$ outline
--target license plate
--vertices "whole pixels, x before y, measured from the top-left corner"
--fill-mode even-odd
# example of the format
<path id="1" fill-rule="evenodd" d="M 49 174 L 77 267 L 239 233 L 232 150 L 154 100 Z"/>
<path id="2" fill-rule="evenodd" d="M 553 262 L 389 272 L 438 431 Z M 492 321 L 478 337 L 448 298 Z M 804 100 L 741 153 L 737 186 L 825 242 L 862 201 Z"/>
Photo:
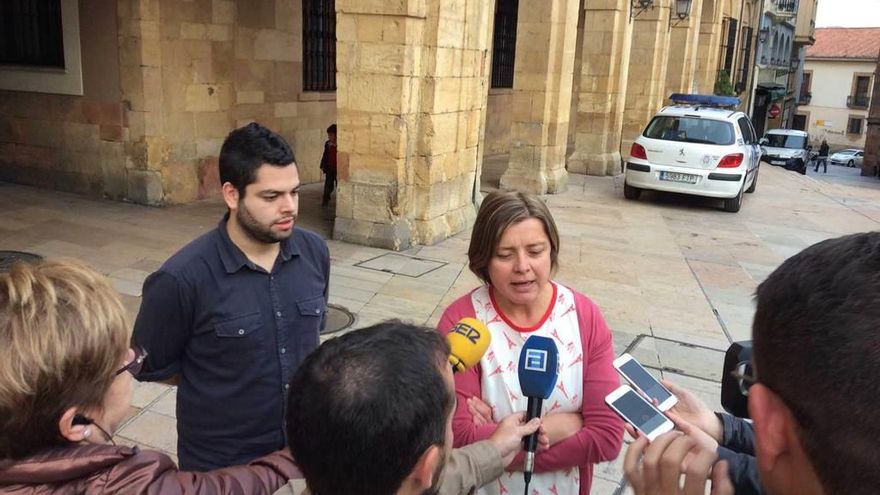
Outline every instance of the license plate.
<path id="1" fill-rule="evenodd" d="M 786 163 L 785 161 L 781 161 L 775 160 L 777 161 L 771 161 L 771 164 L 774 165 L 785 165 Z"/>
<path id="2" fill-rule="evenodd" d="M 680 173 L 676 172 L 671 172 L 661 171 L 660 174 L 659 179 L 665 181 L 688 183 L 692 184 L 696 184 L 699 176 L 691 174 Z"/>

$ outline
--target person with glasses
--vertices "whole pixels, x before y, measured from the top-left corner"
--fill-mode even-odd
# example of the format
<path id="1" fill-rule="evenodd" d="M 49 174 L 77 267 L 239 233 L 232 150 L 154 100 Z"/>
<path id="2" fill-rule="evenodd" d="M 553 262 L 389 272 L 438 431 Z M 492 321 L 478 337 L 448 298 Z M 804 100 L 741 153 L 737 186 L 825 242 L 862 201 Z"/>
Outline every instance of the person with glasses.
<path id="1" fill-rule="evenodd" d="M 770 495 L 833 494 L 864 495 L 877 493 L 880 482 L 877 442 L 880 432 L 877 412 L 880 408 L 880 286 L 880 231 L 843 236 L 818 243 L 786 260 L 758 286 L 753 327 L 753 369 L 745 381 L 751 383 L 748 389 L 749 414 L 753 422 L 756 460 L 762 486 Z M 643 437 L 633 442 L 623 465 L 636 495 L 701 495 L 706 491 L 707 473 L 712 473 L 712 495 L 734 494 L 724 461 L 718 462 L 718 453 L 699 440 L 699 432 L 685 430 L 660 436 L 649 445 Z M 684 474 L 684 488 L 679 484 Z"/>
<path id="2" fill-rule="evenodd" d="M 114 433 L 132 413 L 133 377 L 149 358 L 142 348 L 129 348 L 130 332 L 121 300 L 106 277 L 73 259 L 16 265 L 7 273 L 0 274 L 0 493 L 252 494 L 271 493 L 292 477 L 301 477 L 288 451 L 277 451 L 246 465 L 199 473 L 179 471 L 172 459 L 164 453 L 114 443 Z"/>

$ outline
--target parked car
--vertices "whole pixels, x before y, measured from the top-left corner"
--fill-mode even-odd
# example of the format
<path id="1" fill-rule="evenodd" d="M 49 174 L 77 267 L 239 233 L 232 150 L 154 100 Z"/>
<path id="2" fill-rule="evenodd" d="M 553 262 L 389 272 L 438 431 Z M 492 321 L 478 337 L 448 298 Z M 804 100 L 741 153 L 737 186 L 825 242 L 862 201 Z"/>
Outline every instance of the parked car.
<path id="1" fill-rule="evenodd" d="M 772 165 L 782 166 L 805 175 L 807 164 L 810 160 L 811 147 L 808 143 L 808 135 L 805 131 L 786 129 L 774 129 L 767 132 L 760 142 L 763 151 L 762 160 Z"/>
<path id="2" fill-rule="evenodd" d="M 862 165 L 864 154 L 862 150 L 854 149 L 845 149 L 832 154 L 829 159 L 831 164 L 842 165 L 850 167 L 861 167 Z"/>
<path id="3" fill-rule="evenodd" d="M 648 189 L 724 199 L 724 210 L 731 212 L 740 211 L 744 192 L 751 193 L 756 189 L 761 152 L 757 136 L 749 118 L 743 113 L 731 109 L 739 104 L 739 98 L 702 95 L 672 94 L 674 105 L 665 107 L 656 114 L 633 144 L 625 168 L 624 194 L 627 199 L 638 199 L 642 190 Z"/>

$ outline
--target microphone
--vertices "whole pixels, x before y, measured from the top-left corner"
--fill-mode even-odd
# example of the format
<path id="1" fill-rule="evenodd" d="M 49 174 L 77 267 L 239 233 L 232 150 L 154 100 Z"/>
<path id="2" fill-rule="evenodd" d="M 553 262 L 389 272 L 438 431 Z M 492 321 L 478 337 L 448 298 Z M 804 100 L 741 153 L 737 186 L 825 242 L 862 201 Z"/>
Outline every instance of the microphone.
<path id="1" fill-rule="evenodd" d="M 553 340 L 542 336 L 533 335 L 527 339 L 521 351 L 518 366 L 518 375 L 521 389 L 524 396 L 528 398 L 526 422 L 541 416 L 543 400 L 549 398 L 556 384 L 558 376 L 558 350 Z M 524 438 L 525 459 L 523 468 L 527 494 L 534 466 L 535 453 L 537 445 L 537 432 Z"/>
<path id="2" fill-rule="evenodd" d="M 450 349 L 449 361 L 455 372 L 464 372 L 477 364 L 485 353 L 491 341 L 491 335 L 486 325 L 477 319 L 471 318 L 462 318 L 450 331 L 446 336 Z"/>

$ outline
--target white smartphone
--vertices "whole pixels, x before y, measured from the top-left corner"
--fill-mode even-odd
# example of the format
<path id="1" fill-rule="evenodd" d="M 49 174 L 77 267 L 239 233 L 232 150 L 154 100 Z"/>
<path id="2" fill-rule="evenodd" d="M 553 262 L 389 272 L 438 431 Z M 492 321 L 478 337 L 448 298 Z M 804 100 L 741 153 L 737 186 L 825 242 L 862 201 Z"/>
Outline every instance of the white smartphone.
<path id="1" fill-rule="evenodd" d="M 642 396 L 627 385 L 623 385 L 605 397 L 606 404 L 627 422 L 637 429 L 640 433 L 652 441 L 660 435 L 672 430 L 674 426 L 671 420 L 666 417 L 663 413 L 651 404 Z"/>
<path id="2" fill-rule="evenodd" d="M 678 399 L 652 375 L 630 354 L 625 353 L 613 361 L 613 365 L 624 378 L 637 390 L 650 400 L 656 400 L 658 409 L 665 412 L 677 403 Z"/>

